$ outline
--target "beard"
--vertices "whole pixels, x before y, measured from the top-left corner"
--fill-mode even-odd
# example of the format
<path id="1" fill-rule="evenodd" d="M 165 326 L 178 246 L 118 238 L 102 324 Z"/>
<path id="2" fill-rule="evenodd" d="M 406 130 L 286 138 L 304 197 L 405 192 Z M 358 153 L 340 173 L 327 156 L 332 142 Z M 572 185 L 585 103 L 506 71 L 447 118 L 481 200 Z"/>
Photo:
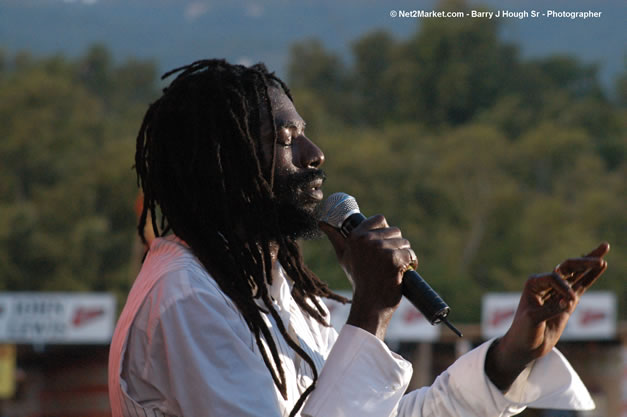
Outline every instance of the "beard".
<path id="1" fill-rule="evenodd" d="M 314 198 L 311 194 L 312 183 L 317 180 L 326 180 L 326 174 L 321 169 L 312 169 L 305 172 L 285 175 L 279 175 L 275 177 L 275 195 L 280 232 L 284 236 L 294 238 L 314 239 L 322 236 L 318 226 L 322 201 Z"/>

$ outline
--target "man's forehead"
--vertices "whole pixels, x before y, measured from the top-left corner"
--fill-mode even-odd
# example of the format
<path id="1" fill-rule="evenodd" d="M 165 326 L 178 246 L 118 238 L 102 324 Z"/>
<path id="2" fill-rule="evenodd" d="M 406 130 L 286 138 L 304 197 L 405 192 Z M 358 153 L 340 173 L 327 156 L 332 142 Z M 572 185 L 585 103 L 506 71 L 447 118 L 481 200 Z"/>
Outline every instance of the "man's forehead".
<path id="1" fill-rule="evenodd" d="M 290 127 L 294 126 L 303 130 L 306 124 L 296 110 L 293 103 L 287 95 L 282 89 L 275 87 L 270 87 L 268 90 L 273 113 L 274 113 L 275 123 L 277 127 Z"/>
<path id="2" fill-rule="evenodd" d="M 293 105 L 293 104 L 285 92 L 280 88 L 273 86 L 268 87 L 268 92 L 273 111 L 277 112 L 285 109 Z"/>

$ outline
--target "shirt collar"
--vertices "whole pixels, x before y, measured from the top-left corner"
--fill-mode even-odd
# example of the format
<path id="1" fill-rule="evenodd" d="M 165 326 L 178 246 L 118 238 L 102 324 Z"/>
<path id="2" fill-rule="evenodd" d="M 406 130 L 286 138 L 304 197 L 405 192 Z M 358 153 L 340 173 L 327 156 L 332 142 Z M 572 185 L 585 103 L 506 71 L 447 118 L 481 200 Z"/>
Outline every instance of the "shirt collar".
<path id="1" fill-rule="evenodd" d="M 272 284 L 268 284 L 268 291 L 271 298 L 281 306 L 287 305 L 287 302 L 291 296 L 291 289 L 293 284 L 287 275 L 284 269 L 278 261 L 273 265 L 272 274 Z"/>

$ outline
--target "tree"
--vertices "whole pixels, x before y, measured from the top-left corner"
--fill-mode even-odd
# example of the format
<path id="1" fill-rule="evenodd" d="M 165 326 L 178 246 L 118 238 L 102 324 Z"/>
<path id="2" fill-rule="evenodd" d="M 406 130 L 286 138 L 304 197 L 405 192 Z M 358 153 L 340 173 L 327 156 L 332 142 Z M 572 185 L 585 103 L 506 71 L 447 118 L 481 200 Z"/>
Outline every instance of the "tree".
<path id="1" fill-rule="evenodd" d="M 611 266 L 595 288 L 613 290 L 621 300 L 627 296 L 621 277 L 626 272 L 627 196 L 627 149 L 624 110 L 606 97 L 598 78 L 598 67 L 563 54 L 527 60 L 519 56 L 516 46 L 504 43 L 500 36 L 498 23 L 469 19 L 424 20 L 419 30 L 407 40 L 398 40 L 384 32 L 375 30 L 352 43 L 352 63 L 349 67 L 325 51 L 321 43 L 300 44 L 299 54 L 291 57 L 291 62 L 301 62 L 304 55 L 308 57 L 307 65 L 319 75 L 295 78 L 297 107 L 309 124 L 308 131 L 327 154 L 328 181 L 324 192 L 344 191 L 356 197 L 365 215 L 384 213 L 391 224 L 400 226 L 421 259 L 420 269 L 454 310 L 458 321 L 478 321 L 480 295 L 487 291 L 519 291 L 528 274 L 549 270 L 562 259 L 582 253 L 606 239 L 613 245 L 607 260 Z M 348 285 L 326 241 L 305 242 L 305 260 L 337 289 Z M 439 9 L 464 10 L 466 2 L 443 2 Z M 621 316 L 626 318 L 627 310 L 621 305 Z M 305 97 L 302 107 L 298 97 Z M 334 80 L 325 86 L 324 79 Z"/>
<path id="2" fill-rule="evenodd" d="M 5 290 L 112 290 L 121 295 L 126 293 L 135 271 L 131 271 L 131 248 L 134 238 L 135 218 L 132 207 L 137 192 L 132 170 L 135 131 L 139 122 L 140 108 L 145 108 L 145 100 L 155 93 L 155 71 L 153 63 L 133 60 L 116 67 L 104 47 L 96 47 L 73 62 L 61 56 L 39 59 L 23 53 L 13 57 L 0 81 L 0 133 L 3 138 L 0 144 L 0 287 Z"/>

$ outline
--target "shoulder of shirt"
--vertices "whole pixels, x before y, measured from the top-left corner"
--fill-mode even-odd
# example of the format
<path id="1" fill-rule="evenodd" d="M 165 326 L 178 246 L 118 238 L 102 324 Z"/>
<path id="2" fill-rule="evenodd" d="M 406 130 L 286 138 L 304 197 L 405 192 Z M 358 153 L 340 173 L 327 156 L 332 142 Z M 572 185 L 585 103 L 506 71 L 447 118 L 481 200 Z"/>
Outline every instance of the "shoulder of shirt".
<path id="1" fill-rule="evenodd" d="M 135 283 L 141 285 L 142 281 L 154 281 L 146 283 L 152 286 L 151 290 L 146 294 L 147 301 L 158 304 L 158 308 L 161 314 L 175 303 L 185 298 L 202 295 L 204 299 L 211 298 L 220 303 L 224 303 L 234 310 L 238 311 L 234 304 L 222 291 L 218 285 L 191 250 L 183 241 L 175 237 L 169 237 L 154 239 L 145 261 Z"/>

